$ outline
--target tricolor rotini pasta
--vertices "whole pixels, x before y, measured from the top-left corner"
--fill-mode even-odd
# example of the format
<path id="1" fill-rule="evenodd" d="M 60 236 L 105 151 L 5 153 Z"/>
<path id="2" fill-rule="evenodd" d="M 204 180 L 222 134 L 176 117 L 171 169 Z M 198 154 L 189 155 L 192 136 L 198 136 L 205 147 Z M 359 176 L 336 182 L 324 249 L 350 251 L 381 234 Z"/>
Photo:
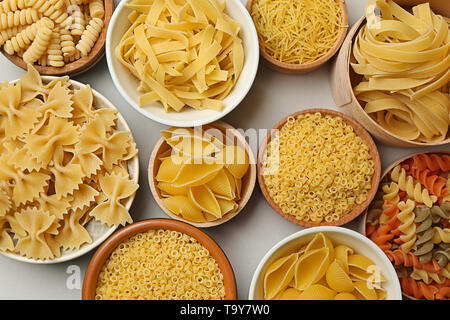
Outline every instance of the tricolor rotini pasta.
<path id="1" fill-rule="evenodd" d="M 369 208 L 366 227 L 366 235 L 372 240 L 383 250 L 394 265 L 401 277 L 401 282 L 404 293 L 418 299 L 448 299 L 450 290 L 450 274 L 449 270 L 450 250 L 450 200 L 447 196 L 449 191 L 448 178 L 450 166 L 450 158 L 447 154 L 426 153 L 412 156 L 396 166 L 388 173 L 382 182 L 379 191 L 383 193 L 384 205 L 382 211 L 375 209 L 380 206 L 379 202 L 373 202 Z"/>

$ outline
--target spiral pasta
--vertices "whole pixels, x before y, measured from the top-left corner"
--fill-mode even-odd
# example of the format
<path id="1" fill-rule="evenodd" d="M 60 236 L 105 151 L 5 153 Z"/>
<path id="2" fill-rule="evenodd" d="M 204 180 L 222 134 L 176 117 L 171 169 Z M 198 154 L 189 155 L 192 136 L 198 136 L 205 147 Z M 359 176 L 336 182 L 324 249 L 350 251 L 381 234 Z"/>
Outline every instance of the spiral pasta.
<path id="1" fill-rule="evenodd" d="M 54 29 L 52 36 L 48 49 L 47 54 L 48 64 L 51 66 L 56 67 L 60 67 L 64 66 L 64 64 L 63 53 L 61 49 L 61 45 L 60 34 L 55 30 Z"/>
<path id="2" fill-rule="evenodd" d="M 23 30 L 23 26 L 18 26 L 20 27 L 15 27 L 0 31 L 0 46 L 1 46 L 9 39 L 15 36 L 20 32 Z"/>
<path id="3" fill-rule="evenodd" d="M 416 234 L 415 215 L 414 210 L 415 206 L 415 202 L 409 199 L 405 202 L 399 202 L 398 205 L 400 211 L 397 217 L 403 223 L 397 229 L 403 233 L 399 238 L 402 243 L 401 245 L 401 249 L 406 252 L 409 252 L 414 245 L 417 238 Z"/>
<path id="4" fill-rule="evenodd" d="M 23 30 L 18 34 L 9 40 L 5 42 L 4 48 L 7 53 L 11 55 L 22 50 L 26 50 L 35 38 L 39 28 L 41 28 L 45 26 L 49 28 L 53 28 L 53 22 L 49 19 L 45 17 L 28 27 Z"/>
<path id="5" fill-rule="evenodd" d="M 4 13 L 13 12 L 22 9 L 24 9 L 26 5 L 25 2 L 25 0 L 4 0 L 0 2 L 0 14 Z"/>
<path id="6" fill-rule="evenodd" d="M 89 23 L 83 33 L 79 42 L 75 47 L 80 51 L 82 56 L 87 56 L 96 42 L 103 27 L 103 20 L 98 18 L 93 18 Z"/>
<path id="7" fill-rule="evenodd" d="M 70 32 L 64 28 L 63 28 L 61 29 L 60 30 L 60 40 L 61 48 L 64 57 L 73 56 L 76 52 L 75 44 L 72 36 Z"/>
<path id="8" fill-rule="evenodd" d="M 0 15 L 0 30 L 31 24 L 39 19 L 38 11 L 32 8 L 28 8 L 26 9 L 20 10 L 13 12 L 4 13 Z"/>
<path id="9" fill-rule="evenodd" d="M 415 222 L 417 226 L 416 232 L 418 236 L 418 238 L 415 244 L 416 248 L 413 253 L 419 258 L 420 263 L 427 263 L 432 259 L 433 255 L 433 250 L 434 246 L 433 239 L 434 231 L 432 227 L 433 222 L 431 216 L 431 209 L 425 206 L 417 206 L 414 211 L 416 215 Z"/>
<path id="10" fill-rule="evenodd" d="M 78 6 L 71 6 L 67 8 L 69 13 L 70 14 L 68 19 L 69 29 L 71 30 L 71 34 L 74 36 L 81 36 L 86 27 L 86 23 L 84 14 Z"/>
<path id="11" fill-rule="evenodd" d="M 89 2 L 89 13 L 92 18 L 103 18 L 105 13 L 104 9 L 104 5 L 102 0 L 92 0 L 90 1 Z"/>
<path id="12" fill-rule="evenodd" d="M 34 8 L 46 16 L 52 19 L 56 23 L 61 24 L 65 21 L 67 21 L 68 15 L 65 11 L 61 9 L 64 3 L 62 0 L 27 0 L 27 5 Z"/>
<path id="13" fill-rule="evenodd" d="M 33 63 L 39 59 L 45 52 L 50 42 L 52 35 L 52 30 L 46 26 L 42 27 L 38 29 L 35 39 L 28 49 L 24 53 L 23 58 L 26 63 Z"/>

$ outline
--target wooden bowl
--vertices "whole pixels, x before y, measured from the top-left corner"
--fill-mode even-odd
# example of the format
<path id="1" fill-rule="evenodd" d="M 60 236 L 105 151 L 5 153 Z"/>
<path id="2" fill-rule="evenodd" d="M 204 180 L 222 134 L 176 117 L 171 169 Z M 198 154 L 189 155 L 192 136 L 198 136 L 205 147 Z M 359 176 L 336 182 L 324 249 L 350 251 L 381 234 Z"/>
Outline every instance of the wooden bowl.
<path id="1" fill-rule="evenodd" d="M 225 300 L 235 300 L 237 297 L 237 291 L 236 282 L 233 270 L 230 263 L 225 254 L 215 241 L 202 231 L 190 225 L 183 222 L 167 219 L 151 219 L 132 224 L 122 229 L 114 234 L 97 250 L 90 263 L 85 274 L 82 291 L 82 300 L 94 300 L 95 298 L 98 279 L 99 274 L 103 266 L 110 255 L 117 247 L 122 242 L 136 234 L 144 232 L 153 229 L 165 229 L 174 230 L 188 235 L 194 238 L 208 250 L 217 263 L 224 277 L 225 295 Z"/>
<path id="2" fill-rule="evenodd" d="M 348 29 L 348 13 L 347 6 L 344 0 L 336 0 L 338 3 L 342 12 L 342 23 L 345 27 L 342 28 L 334 45 L 328 52 L 327 54 L 314 61 L 310 63 L 300 64 L 295 64 L 282 62 L 274 58 L 270 55 L 264 51 L 262 46 L 260 52 L 262 57 L 265 64 L 272 69 L 283 73 L 292 74 L 301 74 L 310 72 L 316 70 L 332 58 L 339 49 L 343 42 L 346 36 Z M 254 0 L 248 0 L 246 6 L 246 7 L 251 15 Z"/>
<path id="3" fill-rule="evenodd" d="M 107 225 L 93 219 L 88 223 L 86 224 L 86 228 L 92 238 L 92 243 L 82 245 L 79 250 L 63 250 L 60 257 L 50 260 L 37 260 L 25 257 L 13 252 L 4 252 L 0 251 L 0 254 L 17 261 L 35 264 L 53 264 L 66 262 L 82 256 L 98 246 L 110 236 L 119 227 L 117 226 L 108 227 Z M 124 118 L 113 104 L 96 90 L 92 89 L 94 100 L 94 105 L 98 108 L 110 108 L 118 111 L 117 116 L 117 129 L 123 131 L 132 131 Z M 131 159 L 127 161 L 128 170 L 130 177 L 135 183 L 139 183 L 139 161 L 138 154 Z M 123 206 L 128 210 L 131 208 L 135 198 L 135 193 L 133 195 L 124 200 Z M 69 80 L 70 84 L 73 89 L 80 89 L 86 85 L 74 80 Z M 43 84 L 47 84 L 58 79 L 58 77 L 50 76 L 42 76 Z M 16 80 L 11 82 L 14 83 L 19 80 Z"/>
<path id="4" fill-rule="evenodd" d="M 354 72 L 350 65 L 350 61 L 353 61 L 352 49 L 355 37 L 357 36 L 358 32 L 365 22 L 364 15 L 350 30 L 341 48 L 332 65 L 330 76 L 331 88 L 336 105 L 341 108 L 343 112 L 353 116 L 359 122 L 378 140 L 385 144 L 397 147 L 416 147 L 444 145 L 450 142 L 450 130 L 447 139 L 439 142 L 431 142 L 427 143 L 423 142 L 410 141 L 394 135 L 382 127 L 365 112 L 355 96 L 352 88 L 361 81 L 362 77 Z M 408 7 L 422 3 L 429 2 L 432 8 L 435 12 L 445 16 L 450 17 L 450 8 L 448 0 L 395 0 L 399 4 Z"/>
<path id="5" fill-rule="evenodd" d="M 149 161 L 148 172 L 149 185 L 152 193 L 157 203 L 164 212 L 170 217 L 193 225 L 197 227 L 206 228 L 220 225 L 230 220 L 240 213 L 249 200 L 253 192 L 256 181 L 256 163 L 251 149 L 242 134 L 232 126 L 222 121 L 218 121 L 207 126 L 232 135 L 235 143 L 245 149 L 249 157 L 249 161 L 250 165 L 248 171 L 242 179 L 241 197 L 237 203 L 238 207 L 235 211 L 225 215 L 220 219 L 208 222 L 193 222 L 185 219 L 173 213 L 167 209 L 162 201 L 162 196 L 159 189 L 156 186 L 157 183 L 155 178 L 159 169 L 161 162 L 159 159 L 161 155 L 169 151 L 171 147 L 167 144 L 164 138 L 160 138 L 153 150 Z"/>
<path id="6" fill-rule="evenodd" d="M 35 64 L 33 65 L 41 75 L 60 76 L 67 75 L 71 77 L 79 75 L 87 71 L 97 64 L 105 55 L 105 47 L 106 35 L 110 20 L 114 10 L 114 0 L 104 0 L 104 7 L 105 11 L 104 20 L 104 26 L 94 46 L 88 55 L 77 60 L 66 64 L 62 67 L 42 66 Z M 23 59 L 16 54 L 12 55 L 7 54 L 2 47 L 1 51 L 6 58 L 22 69 L 27 70 L 27 65 Z"/>
<path id="7" fill-rule="evenodd" d="M 303 227 L 330 226 L 341 226 L 353 220 L 365 211 L 375 196 L 380 182 L 381 162 L 377 147 L 370 135 L 359 123 L 352 118 L 346 115 L 336 111 L 327 109 L 308 109 L 294 113 L 286 117 L 276 124 L 269 132 L 267 136 L 260 146 L 258 153 L 258 161 L 257 165 L 258 169 L 258 180 L 260 188 L 266 200 L 273 209 L 284 218 L 289 221 Z M 280 129 L 286 123 L 288 118 L 292 117 L 296 117 L 302 114 L 315 113 L 319 112 L 323 115 L 329 115 L 343 118 L 346 124 L 352 126 L 355 132 L 367 145 L 371 156 L 374 162 L 374 173 L 372 178 L 371 187 L 368 193 L 367 198 L 364 202 L 355 207 L 351 212 L 344 216 L 339 220 L 332 222 L 323 222 L 319 223 L 300 220 L 291 215 L 285 214 L 281 209 L 274 201 L 271 197 L 265 184 L 262 172 L 263 159 L 266 152 L 267 146 L 271 140 L 273 132 Z"/>
<path id="8" fill-rule="evenodd" d="M 401 158 L 395 161 L 383 172 L 382 176 L 380 181 L 383 181 L 385 178 L 391 171 L 393 169 L 400 164 L 406 160 L 407 160 L 415 156 L 423 154 L 445 154 L 450 155 L 450 151 L 446 150 L 428 150 L 430 151 L 419 152 L 408 155 Z M 368 206 L 364 213 L 363 217 L 362 222 L 359 226 L 359 232 L 364 235 L 367 236 L 366 231 L 367 217 L 369 209 L 369 207 Z M 403 293 L 404 296 L 410 299 L 415 300 L 420 300 L 408 295 L 407 295 Z"/>

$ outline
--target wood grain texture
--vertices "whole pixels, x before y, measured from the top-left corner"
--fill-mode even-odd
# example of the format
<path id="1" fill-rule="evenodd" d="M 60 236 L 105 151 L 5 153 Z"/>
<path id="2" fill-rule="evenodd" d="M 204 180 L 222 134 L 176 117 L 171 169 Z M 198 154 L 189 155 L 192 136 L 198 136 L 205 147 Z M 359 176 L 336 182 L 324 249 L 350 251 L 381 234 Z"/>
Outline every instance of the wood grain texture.
<path id="1" fill-rule="evenodd" d="M 225 300 L 233 300 L 237 299 L 237 287 L 234 272 L 228 259 L 223 251 L 216 242 L 205 233 L 189 224 L 178 221 L 167 219 L 150 219 L 134 223 L 113 234 L 97 251 L 91 260 L 84 277 L 82 292 L 82 300 L 94 300 L 95 298 L 99 273 L 112 252 L 116 249 L 119 244 L 128 239 L 134 235 L 154 229 L 174 230 L 188 235 L 194 238 L 207 249 L 218 265 L 223 275 L 223 280 L 225 288 Z"/>
<path id="2" fill-rule="evenodd" d="M 150 189 L 155 200 L 161 209 L 171 218 L 189 223 L 197 227 L 206 228 L 220 225 L 230 220 L 239 214 L 243 209 L 249 200 L 253 192 L 256 182 L 256 177 L 257 173 L 256 166 L 256 161 L 250 148 L 244 137 L 240 132 L 230 125 L 222 121 L 218 121 L 207 126 L 209 126 L 219 130 L 224 133 L 232 134 L 234 142 L 245 149 L 249 157 L 249 161 L 250 165 L 248 171 L 242 179 L 242 184 L 241 197 L 237 202 L 238 208 L 234 211 L 225 215 L 220 219 L 208 222 L 193 222 L 185 219 L 173 213 L 165 207 L 162 201 L 162 197 L 160 191 L 156 186 L 157 182 L 155 178 L 159 169 L 161 162 L 160 158 L 163 156 L 170 155 L 171 147 L 165 142 L 164 138 L 160 138 L 154 148 L 150 157 L 148 168 L 148 176 Z"/>
<path id="3" fill-rule="evenodd" d="M 309 109 L 297 112 L 286 117 L 276 124 L 268 134 L 266 138 L 262 143 L 258 152 L 258 161 L 257 165 L 258 169 L 258 180 L 260 188 L 266 200 L 273 209 L 284 218 L 291 222 L 304 227 L 327 226 L 341 226 L 355 219 L 366 210 L 374 198 L 380 182 L 381 166 L 380 158 L 377 147 L 370 135 L 356 120 L 340 112 L 327 109 Z M 281 209 L 274 201 L 271 197 L 264 181 L 264 177 L 262 173 L 262 168 L 264 156 L 266 152 L 267 146 L 271 140 L 274 130 L 279 130 L 286 123 L 288 118 L 292 117 L 296 117 L 303 114 L 319 112 L 323 115 L 330 115 L 336 117 L 341 117 L 348 125 L 352 126 L 355 132 L 366 144 L 369 148 L 370 154 L 374 163 L 374 172 L 371 183 L 371 188 L 368 193 L 367 199 L 356 207 L 349 213 L 341 218 L 340 220 L 328 223 L 329 222 L 323 222 L 319 223 L 307 221 L 302 221 L 291 215 L 285 214 Z"/>
<path id="4" fill-rule="evenodd" d="M 450 155 L 450 151 L 442 150 L 428 150 L 430 151 L 420 152 L 414 153 L 403 157 L 393 162 L 383 173 L 380 181 L 383 181 L 385 178 L 391 171 L 393 169 L 400 164 L 409 159 L 415 156 L 423 154 L 437 154 L 444 155 L 442 154 Z M 368 206 L 363 215 L 362 224 L 359 225 L 359 232 L 364 235 L 367 236 L 366 231 L 367 217 L 370 205 Z M 419 300 L 417 299 L 403 293 L 404 296 L 412 300 Z"/>
<path id="5" fill-rule="evenodd" d="M 385 144 L 397 147 L 412 147 L 435 146 L 444 145 L 450 143 L 450 132 L 445 140 L 438 142 L 420 142 L 407 140 L 392 134 L 381 126 L 365 112 L 363 108 L 355 96 L 352 88 L 360 82 L 362 77 L 354 72 L 350 66 L 350 62 L 356 61 L 352 54 L 352 49 L 355 37 L 357 36 L 358 32 L 365 22 L 365 17 L 361 17 L 355 24 L 349 32 L 338 54 L 332 64 L 330 76 L 330 85 L 334 100 L 336 104 L 343 112 L 352 116 L 364 126 L 376 139 Z M 437 13 L 450 17 L 450 6 L 448 0 L 419 1 L 417 0 L 397 0 L 396 2 L 403 5 L 407 8 L 413 5 L 425 2 L 429 2 L 433 10 Z"/>
<path id="6" fill-rule="evenodd" d="M 297 64 L 285 63 L 278 60 L 274 58 L 263 50 L 261 46 L 260 53 L 263 61 L 268 67 L 272 69 L 283 73 L 292 74 L 301 74 L 310 72 L 315 70 L 319 68 L 333 57 L 339 49 L 343 42 L 346 36 L 348 29 L 348 12 L 347 7 L 345 1 L 341 0 L 336 0 L 338 3 L 342 12 L 342 23 L 345 27 L 342 28 L 334 45 L 328 52 L 327 54 L 321 57 L 315 61 L 310 63 L 302 64 Z M 246 6 L 246 7 L 251 15 L 254 0 L 248 0 Z"/>
<path id="7" fill-rule="evenodd" d="M 67 75 L 73 77 L 81 74 L 87 71 L 97 64 L 105 55 L 105 45 L 108 26 L 114 10 L 114 0 L 104 0 L 105 13 L 104 20 L 104 26 L 94 46 L 88 55 L 77 60 L 66 64 L 62 67 L 42 66 L 35 64 L 33 65 L 41 75 L 58 76 Z M 1 51 L 6 58 L 19 67 L 27 71 L 27 65 L 23 59 L 16 54 L 12 55 L 7 54 L 2 47 Z"/>

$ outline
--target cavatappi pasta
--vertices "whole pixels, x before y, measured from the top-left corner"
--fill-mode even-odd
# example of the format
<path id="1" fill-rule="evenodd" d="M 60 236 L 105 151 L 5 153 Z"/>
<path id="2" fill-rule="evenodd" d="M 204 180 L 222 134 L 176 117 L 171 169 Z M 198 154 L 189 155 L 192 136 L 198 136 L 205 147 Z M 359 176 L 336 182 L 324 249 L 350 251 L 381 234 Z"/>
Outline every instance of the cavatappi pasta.
<path id="1" fill-rule="evenodd" d="M 271 300 L 385 300 L 386 292 L 381 285 L 386 281 L 378 267 L 368 258 L 361 253 L 356 253 L 351 247 L 344 245 L 336 245 L 322 233 L 317 233 L 311 241 L 305 244 L 298 250 L 278 259 L 269 266 L 264 276 L 264 300 Z"/>
<path id="2" fill-rule="evenodd" d="M 187 220 L 194 222 L 200 222 L 215 221 L 237 210 L 241 194 L 242 180 L 249 169 L 249 158 L 245 149 L 240 146 L 233 144 L 234 140 L 224 132 L 209 125 L 202 128 L 171 128 L 161 132 L 170 149 L 161 155 L 160 159 L 161 163 L 155 178 L 156 182 L 156 187 L 160 192 L 164 206 L 173 213 Z"/>
<path id="3" fill-rule="evenodd" d="M 240 26 L 225 13 L 226 1 L 220 2 L 218 0 L 174 1 L 155 0 L 151 5 L 141 5 L 140 1 L 136 0 L 125 5 L 134 10 L 129 16 L 131 25 L 125 33 L 115 51 L 116 58 L 141 82 L 137 90 L 142 94 L 138 101 L 140 106 L 146 106 L 156 101 L 163 105 L 166 112 L 173 111 L 180 112 L 186 106 L 199 110 L 206 109 L 223 110 L 223 101 L 229 94 L 237 82 L 244 65 L 244 50 L 239 34 Z"/>
<path id="4" fill-rule="evenodd" d="M 103 27 L 103 20 L 105 12 L 103 0 L 88 0 L 84 1 L 68 0 L 52 0 L 48 1 L 38 0 L 3 0 L 4 5 L 0 11 L 0 44 L 5 52 L 11 55 L 18 54 L 27 63 L 44 66 L 59 67 L 88 55 L 95 44 Z"/>
<path id="5" fill-rule="evenodd" d="M 119 245 L 112 253 L 99 273 L 95 299 L 100 300 L 225 300 L 225 288 L 222 273 L 217 263 L 206 248 L 194 238 L 178 231 L 158 229 L 136 234 Z"/>
<path id="6" fill-rule="evenodd" d="M 308 113 L 289 118 L 285 124 L 271 138 L 262 162 L 262 174 L 265 185 L 271 198 L 286 215 L 290 215 L 301 221 L 321 223 L 337 221 L 349 213 L 358 205 L 366 201 L 374 172 L 374 163 L 369 152 L 369 148 L 365 143 L 341 117 L 316 113 L 312 114 Z"/>
<path id="7" fill-rule="evenodd" d="M 422 142 L 437 142 L 447 139 L 450 120 L 450 100 L 448 83 L 450 79 L 450 36 L 448 19 L 434 13 L 427 2 L 413 7 L 410 13 L 391 0 L 370 0 L 366 7 L 366 25 L 362 26 L 355 39 L 353 47 L 353 56 L 357 61 L 351 64 L 353 71 L 363 77 L 360 83 L 353 88 L 356 97 L 370 117 L 390 133 L 406 140 Z M 377 7 L 381 10 L 381 17 L 374 14 Z"/>
<path id="8" fill-rule="evenodd" d="M 257 30 L 260 44 L 262 50 L 275 59 L 284 63 L 297 64 L 301 64 L 312 63 L 328 53 L 335 43 L 342 27 L 347 27 L 342 25 L 342 12 L 337 0 L 292 0 L 288 1 L 280 0 L 254 0 L 252 6 L 251 14 Z"/>
<path id="9" fill-rule="evenodd" d="M 401 285 L 404 293 L 417 299 L 438 300 L 444 300 L 450 298 L 450 181 L 449 177 L 450 163 L 450 155 L 430 153 L 416 155 L 395 166 L 386 176 L 381 184 L 379 199 L 368 208 L 372 216 L 366 220 L 366 235 L 382 249 L 394 265 L 400 278 Z"/>
<path id="10" fill-rule="evenodd" d="M 28 72 L 16 84 L 4 83 L 0 84 L 0 120 L 2 131 L 0 142 L 0 251 L 11 252 L 36 260 L 51 260 L 61 256 L 62 250 L 77 250 L 84 245 L 93 241 L 86 227 L 91 218 L 109 226 L 131 223 L 132 219 L 123 203 L 136 193 L 138 186 L 129 176 L 127 162 L 138 154 L 131 132 L 118 130 L 117 124 L 117 111 L 109 108 L 98 108 L 92 90 L 89 85 L 73 89 L 68 77 L 62 77 L 45 84 L 36 70 L 29 64 Z"/>

